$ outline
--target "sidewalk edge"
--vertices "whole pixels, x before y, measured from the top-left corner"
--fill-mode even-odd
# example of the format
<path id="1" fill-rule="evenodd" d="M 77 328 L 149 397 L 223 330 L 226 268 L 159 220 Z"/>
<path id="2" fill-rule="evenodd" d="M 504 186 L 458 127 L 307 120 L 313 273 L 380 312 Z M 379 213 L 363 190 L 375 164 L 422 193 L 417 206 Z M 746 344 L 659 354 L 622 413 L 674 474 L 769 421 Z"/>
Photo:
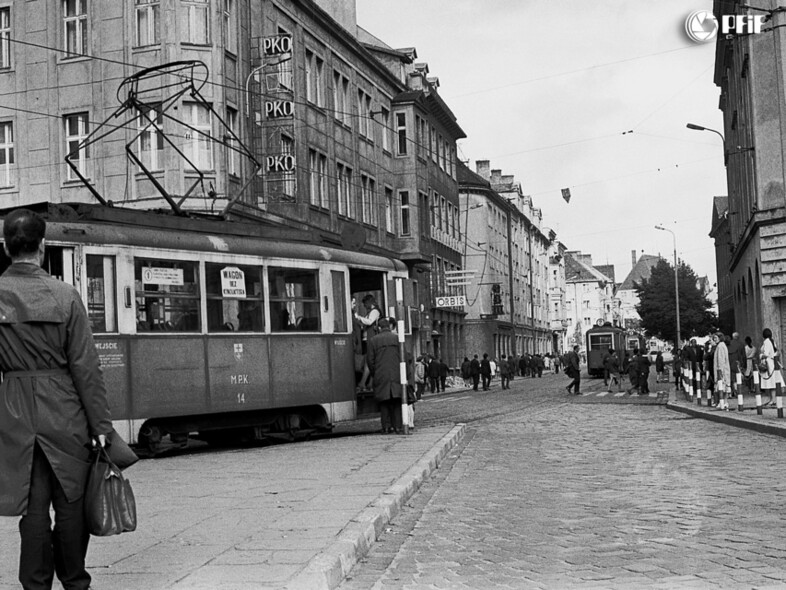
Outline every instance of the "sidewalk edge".
<path id="1" fill-rule="evenodd" d="M 354 517 L 342 530 L 331 545 L 310 560 L 308 564 L 285 585 L 286 590 L 333 590 L 339 585 L 357 562 L 366 555 L 387 524 L 395 517 L 406 502 L 419 488 L 424 481 L 436 470 L 450 451 L 461 441 L 466 431 L 466 424 L 457 424 L 373 502 Z"/>
<path id="2" fill-rule="evenodd" d="M 669 402 L 665 407 L 668 409 L 711 421 L 747 429 L 764 434 L 777 435 L 775 436 L 786 437 L 786 425 L 782 426 L 764 423 L 741 416 L 736 412 L 711 412 L 680 404 Z"/>

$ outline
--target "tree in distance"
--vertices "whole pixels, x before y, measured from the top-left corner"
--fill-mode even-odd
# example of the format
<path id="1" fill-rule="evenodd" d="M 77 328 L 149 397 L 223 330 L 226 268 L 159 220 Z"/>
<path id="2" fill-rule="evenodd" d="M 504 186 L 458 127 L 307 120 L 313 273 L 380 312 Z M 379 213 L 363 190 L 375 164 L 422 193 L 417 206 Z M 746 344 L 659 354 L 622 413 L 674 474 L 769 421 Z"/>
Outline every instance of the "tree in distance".
<path id="1" fill-rule="evenodd" d="M 641 319 L 641 326 L 650 334 L 667 341 L 676 342 L 675 276 L 674 268 L 662 258 L 652 270 L 650 277 L 633 285 L 640 299 L 636 309 Z M 700 288 L 696 274 L 686 263 L 680 262 L 678 270 L 679 287 L 680 329 L 682 341 L 694 336 L 704 336 L 716 330 L 718 321 L 717 315 L 711 310 L 712 304 Z"/>

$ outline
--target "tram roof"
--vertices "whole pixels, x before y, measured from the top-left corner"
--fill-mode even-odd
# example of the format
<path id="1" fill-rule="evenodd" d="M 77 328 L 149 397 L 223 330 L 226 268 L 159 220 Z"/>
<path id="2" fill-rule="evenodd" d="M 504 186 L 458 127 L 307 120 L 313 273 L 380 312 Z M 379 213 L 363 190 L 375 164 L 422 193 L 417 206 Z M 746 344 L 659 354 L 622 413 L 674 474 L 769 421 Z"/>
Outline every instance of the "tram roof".
<path id="1" fill-rule="evenodd" d="M 165 250 L 184 250 L 336 262 L 361 266 L 372 266 L 395 271 L 406 271 L 406 265 L 399 260 L 380 255 L 359 252 L 315 242 L 313 232 L 276 226 L 222 220 L 217 218 L 184 218 L 153 212 L 113 208 L 88 204 L 60 205 L 45 203 L 25 207 L 43 214 L 47 221 L 47 241 L 85 244 L 147 247 Z M 0 217 L 5 217 L 12 209 L 0 210 Z"/>

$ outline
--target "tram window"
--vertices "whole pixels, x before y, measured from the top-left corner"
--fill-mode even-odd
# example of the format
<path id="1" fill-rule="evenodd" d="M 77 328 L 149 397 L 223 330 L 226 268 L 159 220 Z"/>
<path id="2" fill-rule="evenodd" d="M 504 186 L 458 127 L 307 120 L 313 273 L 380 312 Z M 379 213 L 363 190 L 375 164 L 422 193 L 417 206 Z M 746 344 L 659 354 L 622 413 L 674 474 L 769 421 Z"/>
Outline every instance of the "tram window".
<path id="1" fill-rule="evenodd" d="M 334 332 L 338 333 L 347 331 L 347 314 L 346 310 L 347 298 L 345 280 L 345 273 L 340 271 L 331 271 L 332 291 L 333 298 L 332 305 L 334 321 Z"/>
<path id="2" fill-rule="evenodd" d="M 41 267 L 52 276 L 71 285 L 75 285 L 74 274 L 74 252 L 73 248 L 67 248 L 59 246 L 54 246 L 46 245 L 44 259 Z"/>
<path id="3" fill-rule="evenodd" d="M 206 263 L 207 310 L 208 332 L 240 331 L 253 332 L 264 332 L 264 302 L 262 284 L 262 267 Z M 225 271 L 235 272 L 235 269 L 243 273 L 243 288 L 239 289 L 242 293 L 225 293 L 224 288 L 227 278 Z"/>
<path id="4" fill-rule="evenodd" d="M 87 255 L 86 260 L 87 286 L 87 309 L 91 327 L 94 332 L 117 332 L 117 322 L 115 266 L 115 258 L 111 256 Z"/>
<path id="5" fill-rule="evenodd" d="M 294 269 L 275 267 L 269 267 L 268 272 L 270 299 L 271 332 L 278 332 L 291 330 L 317 332 L 321 330 L 320 319 L 318 276 L 318 270 Z"/>
<path id="6" fill-rule="evenodd" d="M 135 276 L 137 315 L 137 331 L 157 331 L 198 332 L 200 328 L 200 308 L 198 266 L 196 262 L 137 258 L 135 262 Z"/>
<path id="7" fill-rule="evenodd" d="M 612 338 L 612 334 L 603 334 L 599 335 L 591 335 L 589 340 L 590 350 L 606 350 L 613 347 Z"/>

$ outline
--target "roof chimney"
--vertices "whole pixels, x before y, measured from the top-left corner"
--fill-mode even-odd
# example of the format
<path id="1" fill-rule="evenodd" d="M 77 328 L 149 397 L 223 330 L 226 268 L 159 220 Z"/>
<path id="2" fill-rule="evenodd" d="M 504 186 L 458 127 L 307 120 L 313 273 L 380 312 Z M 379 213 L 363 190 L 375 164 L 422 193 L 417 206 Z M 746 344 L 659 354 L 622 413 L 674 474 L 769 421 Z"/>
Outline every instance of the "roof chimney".
<path id="1" fill-rule="evenodd" d="M 636 250 L 635 249 L 631 251 L 632 262 L 632 266 L 635 267 L 637 262 Z"/>
<path id="2" fill-rule="evenodd" d="M 482 177 L 486 180 L 490 180 L 490 160 L 476 160 L 476 171 L 478 175 Z"/>

